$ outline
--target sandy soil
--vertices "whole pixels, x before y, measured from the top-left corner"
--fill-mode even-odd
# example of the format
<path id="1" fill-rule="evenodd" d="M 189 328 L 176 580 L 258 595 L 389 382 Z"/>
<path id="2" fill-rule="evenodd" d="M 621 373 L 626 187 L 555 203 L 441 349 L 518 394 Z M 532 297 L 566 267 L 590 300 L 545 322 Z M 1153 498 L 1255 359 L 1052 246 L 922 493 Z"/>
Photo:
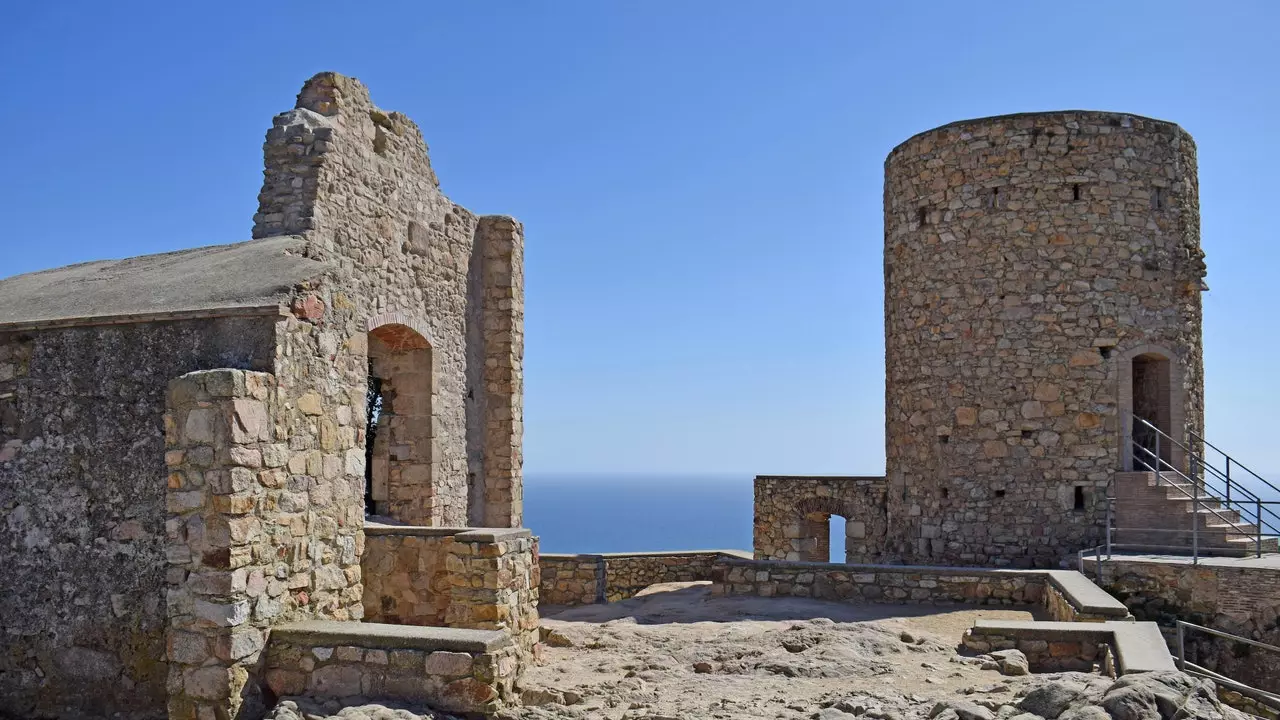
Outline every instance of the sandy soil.
<path id="1" fill-rule="evenodd" d="M 1010 701 L 1027 678 L 1009 678 L 955 654 L 960 635 L 978 618 L 1031 619 L 1033 614 L 1024 610 L 888 605 L 850 605 L 805 599 L 711 598 L 705 583 L 659 585 L 628 601 L 565 609 L 543 608 L 548 645 L 545 661 L 526 675 L 526 702 L 537 703 L 504 716 L 512 718 L 807 718 L 843 716 L 832 710 L 888 719 L 925 716 L 937 699 L 954 696 L 994 708 Z"/>

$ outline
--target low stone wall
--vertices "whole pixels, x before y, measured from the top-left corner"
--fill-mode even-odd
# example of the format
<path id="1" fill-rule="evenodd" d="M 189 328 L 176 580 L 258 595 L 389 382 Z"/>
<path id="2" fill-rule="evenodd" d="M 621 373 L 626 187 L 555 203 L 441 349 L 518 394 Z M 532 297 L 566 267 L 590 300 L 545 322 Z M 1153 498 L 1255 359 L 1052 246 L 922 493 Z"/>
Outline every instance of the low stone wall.
<path id="1" fill-rule="evenodd" d="M 371 699 L 396 700 L 423 703 L 446 712 L 489 715 L 516 701 L 515 684 L 518 674 L 520 648 L 503 632 L 316 621 L 274 628 L 267 653 L 265 677 L 275 696 L 303 696 L 321 700 L 334 699 L 354 704 Z"/>
<path id="2" fill-rule="evenodd" d="M 1002 635 L 997 633 L 981 634 L 966 632 L 962 639 L 962 646 L 971 652 L 983 654 L 1001 650 L 1016 649 L 1022 652 L 1027 658 L 1030 670 L 1034 672 L 1092 671 L 1096 662 L 1104 659 L 1108 651 L 1108 645 L 1093 638 L 1081 637 L 1065 637 L 1055 640 L 1021 638 L 1011 635 Z"/>
<path id="3" fill-rule="evenodd" d="M 750 553 L 725 550 L 685 551 L 591 554 L 545 554 L 540 557 L 541 583 L 540 598 L 544 604 L 566 606 L 613 602 L 631 597 L 648 586 L 659 583 L 711 581 L 716 563 L 723 558 L 750 558 Z"/>
<path id="4" fill-rule="evenodd" d="M 845 530 L 846 561 L 864 563 L 886 562 L 892 559 L 884 556 L 888 531 L 886 478 L 882 476 L 757 476 L 754 481 L 754 509 L 753 546 L 757 559 L 824 562 L 829 558 L 830 538 L 830 516 L 837 515 L 846 519 Z"/>
<path id="5" fill-rule="evenodd" d="M 512 634 L 522 651 L 532 651 L 538 639 L 538 588 L 537 541 L 527 528 L 504 529 L 419 527 L 366 523 L 365 530 L 365 552 L 361 559 L 366 615 L 369 622 L 506 631 Z"/>
<path id="6" fill-rule="evenodd" d="M 1115 557 L 1100 563 L 1087 559 L 1086 570 L 1097 572 L 1098 584 L 1123 602 L 1138 619 L 1153 621 L 1160 625 L 1171 650 L 1176 653 L 1176 623 L 1179 619 L 1270 644 L 1280 646 L 1280 567 L 1267 567 L 1250 560 L 1205 559 L 1197 566 L 1188 562 L 1163 562 Z M 1188 660 L 1244 683 L 1275 692 L 1280 690 L 1280 655 L 1189 630 L 1186 637 Z"/>
<path id="7" fill-rule="evenodd" d="M 720 596 L 749 595 L 764 597 L 804 597 L 842 602 L 865 603 L 1021 605 L 1044 605 L 1054 621 L 1125 619 L 1129 615 L 1123 606 L 1109 597 L 1080 574 L 1072 571 L 1052 571 L 815 563 L 751 560 L 722 556 L 713 569 L 713 594 Z"/>

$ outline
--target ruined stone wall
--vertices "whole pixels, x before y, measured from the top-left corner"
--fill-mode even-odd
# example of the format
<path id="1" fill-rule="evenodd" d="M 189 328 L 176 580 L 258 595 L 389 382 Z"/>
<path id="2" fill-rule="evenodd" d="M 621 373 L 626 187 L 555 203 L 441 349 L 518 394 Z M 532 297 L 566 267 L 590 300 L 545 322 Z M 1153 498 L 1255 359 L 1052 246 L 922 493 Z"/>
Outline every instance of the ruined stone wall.
<path id="1" fill-rule="evenodd" d="M 164 415 L 168 380 L 201 367 L 228 366 L 259 370 L 271 368 L 275 317 L 229 318 L 0 332 L 0 556 L 8 577 L 0 586 L 0 712 L 25 717 L 66 716 L 80 711 L 162 717 L 165 708 L 166 482 Z"/>
<path id="2" fill-rule="evenodd" d="M 1203 564 L 1143 562 L 1115 559 L 1102 562 L 1097 583 L 1125 603 L 1136 618 L 1159 623 L 1172 652 L 1176 652 L 1176 620 L 1183 620 L 1280 647 L 1280 568 L 1242 566 L 1226 567 L 1213 562 Z M 1280 690 L 1280 653 L 1269 652 L 1189 630 L 1186 636 L 1189 660 L 1234 679 L 1263 689 Z"/>
<path id="3" fill-rule="evenodd" d="M 891 549 L 910 561 L 1052 567 L 1079 548 L 1098 544 L 1106 484 L 1123 462 L 1120 434 L 1132 358 L 1143 353 L 1165 354 L 1172 363 L 1173 433 L 1202 428 L 1201 285 L 1204 269 L 1200 248 L 1195 146 L 1187 133 L 1172 123 L 1113 113 L 1061 112 L 1006 116 L 956 123 L 917 135 L 896 148 L 886 160 L 884 201 L 885 231 L 886 433 Z"/>
<path id="4" fill-rule="evenodd" d="M 712 581 L 716 564 L 728 557 L 748 558 L 749 554 L 738 551 L 716 550 L 675 551 L 593 554 L 544 554 L 540 556 L 540 599 L 543 604 L 570 606 L 614 602 L 632 597 L 649 586 L 662 583 Z"/>
<path id="5" fill-rule="evenodd" d="M 886 483 L 884 477 L 843 477 L 759 476 L 754 481 L 754 511 L 753 544 L 756 559 L 827 562 L 829 558 L 831 515 L 837 515 L 846 518 L 846 562 L 877 562 L 884 558 L 887 529 L 886 516 Z"/>
<path id="6" fill-rule="evenodd" d="M 506 631 L 510 633 L 523 652 L 531 652 L 537 641 L 539 584 L 536 539 L 525 529 L 502 530 L 449 528 L 424 528 L 372 525 L 366 528 L 365 555 L 360 559 L 365 580 L 364 599 L 368 622 Z"/>
<path id="7" fill-rule="evenodd" d="M 277 371 L 288 404 L 311 392 L 352 408 L 358 424 L 363 417 L 369 330 L 392 324 L 410 327 L 430 344 L 435 371 L 429 503 L 402 510 L 397 519 L 416 525 L 463 526 L 473 523 L 494 526 L 520 525 L 520 406 L 523 317 L 522 228 L 510 218 L 478 218 L 442 195 L 419 129 L 405 116 L 376 109 L 359 81 L 325 72 L 305 83 L 295 109 L 277 116 L 264 146 L 266 165 L 253 236 L 300 234 L 307 239 L 309 255 L 336 263 L 340 269 L 324 282 L 300 290 L 295 306 L 314 332 L 304 335 L 290 334 Z"/>
<path id="8" fill-rule="evenodd" d="M 323 440 L 303 434 L 284 435 L 275 376 L 229 369 L 189 373 L 169 383 L 165 460 L 169 468 L 166 502 L 167 607 L 168 717 L 172 720 L 192 720 L 203 717 L 256 717 L 267 709 L 259 692 L 259 663 L 271 625 L 313 618 L 352 621 L 363 618 L 360 557 L 363 488 L 352 485 L 341 471 L 325 472 L 325 466 L 351 465 L 360 450 L 323 449 Z"/>

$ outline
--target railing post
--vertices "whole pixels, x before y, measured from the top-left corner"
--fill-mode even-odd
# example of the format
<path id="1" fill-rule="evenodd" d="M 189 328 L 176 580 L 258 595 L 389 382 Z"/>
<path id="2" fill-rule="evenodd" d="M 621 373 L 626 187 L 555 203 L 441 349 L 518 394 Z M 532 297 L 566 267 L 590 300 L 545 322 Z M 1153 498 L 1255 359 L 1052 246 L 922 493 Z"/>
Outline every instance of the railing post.
<path id="1" fill-rule="evenodd" d="M 1184 626 L 1182 622 L 1178 620 L 1177 625 L 1178 662 L 1178 669 L 1185 672 L 1185 639 Z"/>
<path id="2" fill-rule="evenodd" d="M 1192 486 L 1193 508 L 1193 565 L 1198 565 L 1198 554 L 1199 544 L 1198 540 L 1200 500 L 1199 499 L 1199 488 L 1193 479 Z"/>
<path id="3" fill-rule="evenodd" d="M 1231 460 L 1230 456 L 1226 456 L 1226 495 L 1225 500 L 1227 508 L 1231 509 L 1232 493 L 1231 468 Z"/>
<path id="4" fill-rule="evenodd" d="M 1262 558 L 1263 526 L 1263 521 L 1261 516 L 1262 506 L 1262 501 L 1260 497 L 1256 500 L 1256 516 L 1257 524 L 1256 545 L 1255 549 L 1257 558 Z"/>

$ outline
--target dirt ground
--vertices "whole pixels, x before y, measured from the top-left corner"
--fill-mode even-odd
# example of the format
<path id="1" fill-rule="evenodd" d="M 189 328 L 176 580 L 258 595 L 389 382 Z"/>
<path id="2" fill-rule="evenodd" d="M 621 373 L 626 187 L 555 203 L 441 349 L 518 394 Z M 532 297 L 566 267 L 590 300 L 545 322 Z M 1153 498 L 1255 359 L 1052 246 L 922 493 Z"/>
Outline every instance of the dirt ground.
<path id="1" fill-rule="evenodd" d="M 887 720 L 923 717 L 942 697 L 958 697 L 994 707 L 1009 701 L 1027 678 L 1005 677 L 955 653 L 961 634 L 979 618 L 1033 619 L 1027 610 L 895 605 L 852 605 L 797 598 L 711 598 L 706 583 L 656 585 L 638 597 L 617 603 L 563 609 L 543 608 L 547 646 L 544 662 L 526 674 L 526 705 L 507 718 L 811 718 L 840 716 L 835 710 Z"/>

